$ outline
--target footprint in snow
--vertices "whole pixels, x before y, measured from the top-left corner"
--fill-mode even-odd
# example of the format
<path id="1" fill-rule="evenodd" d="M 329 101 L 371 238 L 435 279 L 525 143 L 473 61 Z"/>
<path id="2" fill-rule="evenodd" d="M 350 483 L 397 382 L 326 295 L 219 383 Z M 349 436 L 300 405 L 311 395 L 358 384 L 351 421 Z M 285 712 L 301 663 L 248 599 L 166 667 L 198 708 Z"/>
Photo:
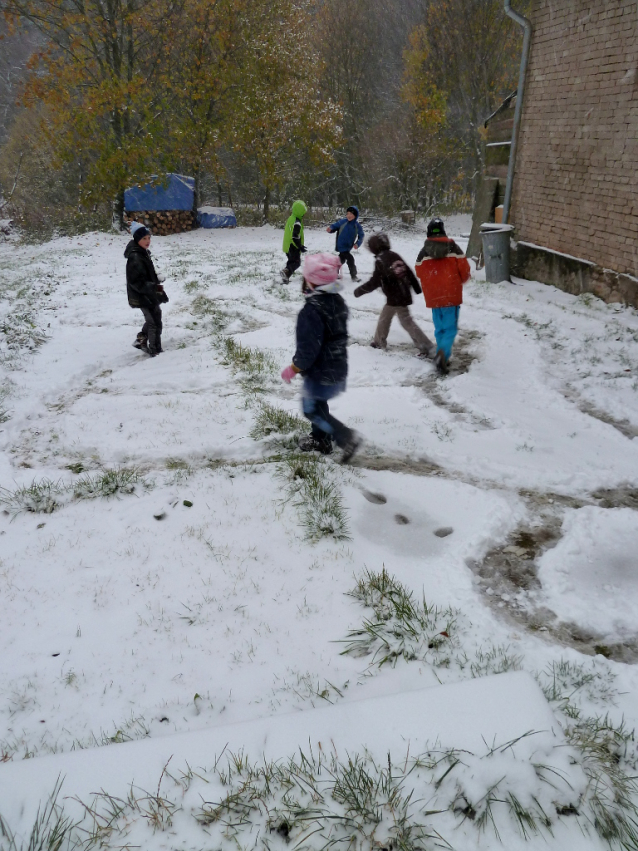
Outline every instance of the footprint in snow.
<path id="1" fill-rule="evenodd" d="M 379 505 L 385 504 L 387 503 L 387 499 L 384 495 L 376 493 L 371 492 L 367 490 L 363 489 L 362 492 L 363 496 L 371 503 Z"/>
<path id="2" fill-rule="evenodd" d="M 446 537 L 452 534 L 454 531 L 452 527 L 442 527 L 435 530 L 434 535 L 440 538 Z"/>

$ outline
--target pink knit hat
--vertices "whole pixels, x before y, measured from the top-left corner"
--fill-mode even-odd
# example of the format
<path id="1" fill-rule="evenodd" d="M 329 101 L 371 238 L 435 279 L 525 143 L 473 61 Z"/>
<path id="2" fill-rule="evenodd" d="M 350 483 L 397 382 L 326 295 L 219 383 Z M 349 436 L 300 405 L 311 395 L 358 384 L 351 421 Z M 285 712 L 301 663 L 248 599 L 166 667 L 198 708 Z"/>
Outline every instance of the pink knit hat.
<path id="1" fill-rule="evenodd" d="M 329 284 L 334 282 L 339 278 L 341 267 L 341 262 L 339 257 L 325 253 L 308 255 L 304 258 L 303 275 L 306 281 L 317 287 Z"/>

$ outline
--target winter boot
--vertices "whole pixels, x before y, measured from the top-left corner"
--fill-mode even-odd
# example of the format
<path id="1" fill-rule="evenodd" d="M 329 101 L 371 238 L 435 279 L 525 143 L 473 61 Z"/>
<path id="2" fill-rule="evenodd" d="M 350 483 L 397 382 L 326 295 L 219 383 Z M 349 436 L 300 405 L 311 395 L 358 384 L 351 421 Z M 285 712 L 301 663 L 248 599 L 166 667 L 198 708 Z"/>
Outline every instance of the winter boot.
<path id="1" fill-rule="evenodd" d="M 436 356 L 437 352 L 436 346 L 433 346 L 427 350 L 419 351 L 416 356 L 421 359 L 425 360 L 430 359 L 434 360 Z"/>
<path id="2" fill-rule="evenodd" d="M 323 439 L 317 439 L 312 434 L 301 437 L 298 444 L 300 450 L 304 452 L 317 451 L 325 455 L 331 454 L 333 447 L 331 438 Z"/>
<path id="3" fill-rule="evenodd" d="M 443 350 L 439 349 L 436 354 L 433 360 L 434 364 L 439 375 L 443 376 L 448 374 L 448 363 Z"/>
<path id="4" fill-rule="evenodd" d="M 347 464 L 359 450 L 363 442 L 362 436 L 357 431 L 352 431 L 346 443 L 342 448 L 342 455 L 339 462 L 341 464 Z"/>
<path id="5" fill-rule="evenodd" d="M 137 334 L 136 341 L 132 345 L 136 348 L 141 350 L 145 350 L 147 345 L 147 339 L 145 335 L 140 332 Z"/>
<path id="6" fill-rule="evenodd" d="M 285 268 L 280 271 L 280 274 L 281 282 L 285 284 L 289 284 L 290 278 L 287 268 Z"/>

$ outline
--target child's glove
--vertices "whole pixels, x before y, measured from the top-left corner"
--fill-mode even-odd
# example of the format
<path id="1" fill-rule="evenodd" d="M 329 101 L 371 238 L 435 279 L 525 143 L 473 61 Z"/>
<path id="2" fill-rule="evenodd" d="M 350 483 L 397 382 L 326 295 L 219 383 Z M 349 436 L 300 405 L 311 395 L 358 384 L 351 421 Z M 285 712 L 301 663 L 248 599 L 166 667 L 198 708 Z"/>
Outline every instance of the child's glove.
<path id="1" fill-rule="evenodd" d="M 298 371 L 293 365 L 290 365 L 284 369 L 281 373 L 281 378 L 285 383 L 290 384 L 292 379 L 295 377 Z"/>

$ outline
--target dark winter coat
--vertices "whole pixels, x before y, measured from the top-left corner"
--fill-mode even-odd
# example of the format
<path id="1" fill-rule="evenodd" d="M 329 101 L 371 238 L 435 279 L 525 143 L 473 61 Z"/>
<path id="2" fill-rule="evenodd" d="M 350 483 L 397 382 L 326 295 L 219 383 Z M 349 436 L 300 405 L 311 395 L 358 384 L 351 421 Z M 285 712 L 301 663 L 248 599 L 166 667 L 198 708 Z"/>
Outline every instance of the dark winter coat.
<path id="1" fill-rule="evenodd" d="M 346 253 L 352 250 L 355 243 L 360 247 L 364 240 L 364 231 L 358 220 L 358 209 L 357 211 L 357 217 L 351 221 L 345 217 L 338 220 L 329 226 L 331 232 L 337 232 L 335 250 L 340 253 Z"/>
<path id="2" fill-rule="evenodd" d="M 165 299 L 158 290 L 159 280 L 149 252 L 132 239 L 126 247 L 124 255 L 127 260 L 126 273 L 128 303 L 133 308 L 139 308 L 144 307 L 152 309 Z"/>
<path id="3" fill-rule="evenodd" d="M 423 247 L 419 253 L 416 263 L 419 263 L 426 258 L 440 259 L 452 255 L 465 256 L 463 251 L 450 237 L 431 237 L 426 240 Z"/>
<path id="4" fill-rule="evenodd" d="M 412 304 L 412 290 L 417 294 L 421 294 L 421 287 L 416 277 L 412 271 L 398 254 L 391 250 L 386 250 L 379 253 L 376 258 L 374 272 L 371 279 L 354 290 L 355 297 L 359 297 L 381 287 L 389 306 L 398 307 L 405 307 Z"/>
<path id="5" fill-rule="evenodd" d="M 322 385 L 336 385 L 346 380 L 348 368 L 347 359 L 347 327 L 348 309 L 342 297 L 337 293 L 316 293 L 308 297 L 297 319 L 296 335 L 297 345 L 293 363 L 303 375 Z"/>

